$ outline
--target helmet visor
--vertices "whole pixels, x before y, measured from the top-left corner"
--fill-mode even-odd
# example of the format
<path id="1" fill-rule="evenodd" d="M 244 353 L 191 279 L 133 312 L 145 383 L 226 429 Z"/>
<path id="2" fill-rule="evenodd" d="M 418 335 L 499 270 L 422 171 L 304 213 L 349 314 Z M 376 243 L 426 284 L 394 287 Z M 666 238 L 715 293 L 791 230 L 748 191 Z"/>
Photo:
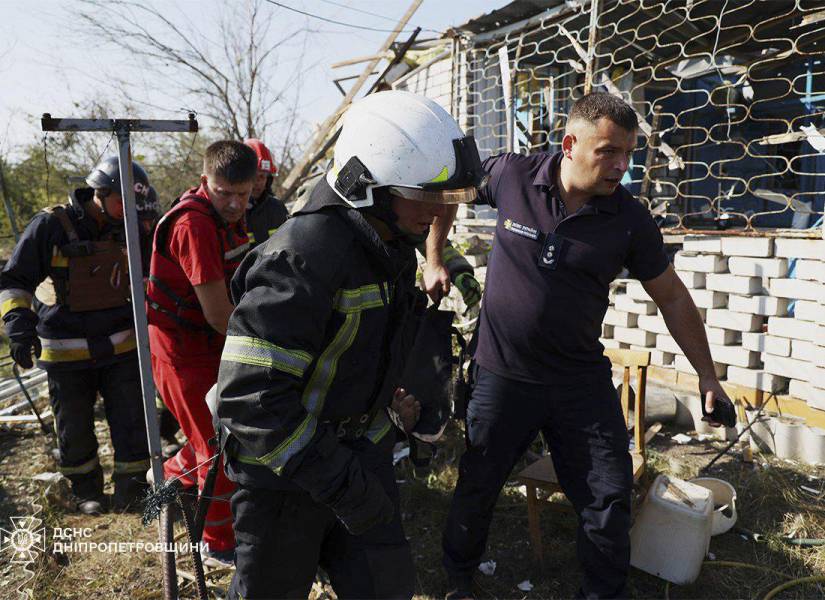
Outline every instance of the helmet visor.
<path id="1" fill-rule="evenodd" d="M 472 202 L 476 199 L 478 192 L 477 188 L 473 186 L 455 189 L 435 190 L 427 190 L 419 188 L 396 186 L 388 186 L 389 193 L 403 198 L 420 202 L 424 202 L 436 204 L 459 204 Z"/>

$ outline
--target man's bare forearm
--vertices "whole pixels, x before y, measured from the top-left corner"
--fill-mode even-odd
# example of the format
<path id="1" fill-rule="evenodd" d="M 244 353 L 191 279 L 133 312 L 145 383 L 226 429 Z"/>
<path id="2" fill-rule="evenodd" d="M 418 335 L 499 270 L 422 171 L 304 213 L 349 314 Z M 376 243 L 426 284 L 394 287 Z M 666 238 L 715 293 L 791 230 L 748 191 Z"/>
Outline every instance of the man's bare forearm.
<path id="1" fill-rule="evenodd" d="M 671 301 L 659 306 L 669 331 L 693 367 L 701 378 L 716 378 L 715 372 L 703 321 L 692 299 L 685 289 Z"/>
<path id="2" fill-rule="evenodd" d="M 435 218 L 426 241 L 426 259 L 428 264 L 432 266 L 439 266 L 443 264 L 443 250 L 457 212 L 457 205 L 449 205 L 446 210 L 444 216 Z"/>

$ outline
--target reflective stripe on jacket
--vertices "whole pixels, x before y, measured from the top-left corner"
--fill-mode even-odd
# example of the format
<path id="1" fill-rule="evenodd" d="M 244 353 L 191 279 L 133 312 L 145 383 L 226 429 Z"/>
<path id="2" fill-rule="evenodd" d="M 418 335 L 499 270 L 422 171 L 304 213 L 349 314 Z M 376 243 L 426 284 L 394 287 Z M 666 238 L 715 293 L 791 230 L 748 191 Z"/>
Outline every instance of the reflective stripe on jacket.
<path id="1" fill-rule="evenodd" d="M 377 444 L 391 429 L 385 408 L 391 401 L 411 339 L 406 327 L 416 295 L 414 280 L 416 264 L 411 246 L 385 244 L 359 211 L 346 207 L 326 184 L 317 187 L 308 206 L 288 220 L 268 241 L 249 254 L 231 283 L 236 307 L 229 324 L 218 380 L 219 416 L 236 443 L 230 445 L 231 470 L 237 479 L 277 489 L 292 488 L 289 479 L 300 466 L 300 455 L 344 421 L 351 423 L 352 438 L 366 438 Z"/>

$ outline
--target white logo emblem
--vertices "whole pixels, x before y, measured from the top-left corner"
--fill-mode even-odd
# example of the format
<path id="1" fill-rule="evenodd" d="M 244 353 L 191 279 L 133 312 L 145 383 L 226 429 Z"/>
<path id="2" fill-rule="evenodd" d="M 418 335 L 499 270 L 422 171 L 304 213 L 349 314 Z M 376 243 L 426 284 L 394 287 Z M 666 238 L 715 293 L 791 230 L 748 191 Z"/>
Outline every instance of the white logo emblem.
<path id="1" fill-rule="evenodd" d="M 10 531 L 0 528 L 0 552 L 10 549 L 12 553 L 11 563 L 26 564 L 34 561 L 36 551 L 45 552 L 46 534 L 46 528 L 40 528 L 39 530 L 33 529 L 40 520 L 33 517 L 10 517 L 13 529 Z"/>

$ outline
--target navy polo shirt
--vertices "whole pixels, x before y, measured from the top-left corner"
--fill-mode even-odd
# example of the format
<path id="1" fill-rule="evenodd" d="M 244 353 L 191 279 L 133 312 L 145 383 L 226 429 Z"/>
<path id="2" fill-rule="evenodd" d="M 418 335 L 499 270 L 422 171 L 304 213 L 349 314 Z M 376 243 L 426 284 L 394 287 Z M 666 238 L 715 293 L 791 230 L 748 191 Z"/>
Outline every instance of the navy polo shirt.
<path id="1" fill-rule="evenodd" d="M 551 383 L 562 377 L 605 368 L 608 363 L 599 339 L 603 320 L 608 304 L 609 285 L 626 265 L 632 277 L 643 281 L 653 279 L 664 272 L 669 262 L 664 250 L 662 236 L 648 210 L 620 185 L 610 196 L 593 196 L 577 213 L 566 216 L 558 191 L 557 176 L 562 154 L 540 153 L 527 156 L 509 153 L 486 159 L 484 166 L 490 175 L 489 183 L 479 196 L 478 203 L 487 203 L 498 209 L 495 239 L 489 260 L 475 358 L 479 365 L 499 375 L 532 383 Z"/>

